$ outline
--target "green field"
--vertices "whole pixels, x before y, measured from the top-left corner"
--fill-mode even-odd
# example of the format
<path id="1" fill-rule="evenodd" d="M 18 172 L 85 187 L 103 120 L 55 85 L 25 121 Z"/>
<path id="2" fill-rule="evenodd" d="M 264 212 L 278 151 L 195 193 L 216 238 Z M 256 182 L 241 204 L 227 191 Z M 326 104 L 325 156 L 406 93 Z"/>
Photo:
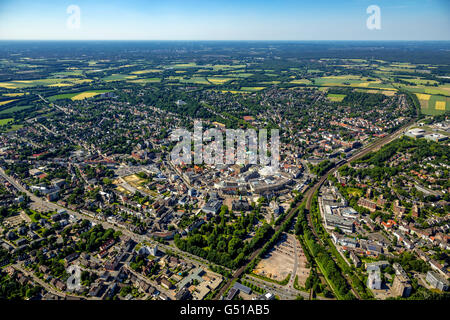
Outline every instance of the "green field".
<path id="1" fill-rule="evenodd" d="M 183 77 L 180 81 L 180 82 L 185 83 L 201 84 L 205 84 L 207 85 L 211 84 L 206 78 L 200 77 L 193 77 L 189 79 L 184 79 Z"/>
<path id="2" fill-rule="evenodd" d="M 131 72 L 131 74 L 136 74 L 141 75 L 139 74 L 154 73 L 158 73 L 164 71 L 160 69 L 143 69 L 145 70 L 140 70 Z"/>
<path id="3" fill-rule="evenodd" d="M 46 78 L 48 79 L 26 80 L 19 80 L 4 82 L 0 82 L 0 88 L 13 89 L 32 87 L 39 86 L 71 86 L 76 84 L 80 84 L 93 81 L 89 79 L 73 78 Z"/>
<path id="4" fill-rule="evenodd" d="M 311 81 L 307 79 L 296 79 L 291 81 L 288 83 L 295 84 L 311 84 Z"/>
<path id="5" fill-rule="evenodd" d="M 0 119 L 0 126 L 6 125 L 7 124 L 15 120 L 12 118 L 7 118 L 5 119 Z"/>
<path id="6" fill-rule="evenodd" d="M 74 97 L 76 97 L 83 94 L 87 94 L 89 96 L 86 96 L 86 97 L 95 95 L 103 93 L 109 92 L 112 90 L 90 90 L 88 91 L 72 93 L 62 94 L 51 96 L 47 99 L 50 101 L 54 101 L 64 99 L 69 99 L 76 100 L 79 99 Z"/>
<path id="7" fill-rule="evenodd" d="M 422 93 L 426 94 L 439 95 L 450 96 L 450 88 L 447 86 L 432 87 L 420 86 L 406 86 L 402 85 L 401 87 L 408 90 L 409 91 L 415 93 Z"/>
<path id="8" fill-rule="evenodd" d="M 108 76 L 101 79 L 107 82 L 116 81 L 122 81 L 126 80 L 135 79 L 137 78 L 137 75 L 121 74 L 115 74 Z"/>
<path id="9" fill-rule="evenodd" d="M 248 92 L 253 92 L 262 90 L 266 88 L 267 87 L 241 87 L 241 91 Z"/>
<path id="10" fill-rule="evenodd" d="M 225 83 L 229 81 L 236 80 L 236 78 L 232 78 L 218 77 L 207 77 L 208 81 L 214 84 L 216 84 L 220 85 Z"/>
<path id="11" fill-rule="evenodd" d="M 127 82 L 136 83 L 144 84 L 149 83 L 157 83 L 161 82 L 161 79 L 159 78 L 143 78 L 141 79 L 127 80 Z"/>
<path id="12" fill-rule="evenodd" d="M 345 76 L 334 76 L 315 78 L 313 79 L 315 85 L 324 86 L 350 86 L 363 87 L 367 87 L 370 85 L 380 84 L 374 81 L 371 82 L 366 79 L 362 78 L 358 76 L 348 75 Z"/>
<path id="13" fill-rule="evenodd" d="M 433 85 L 438 83 L 437 81 L 433 80 L 424 79 L 420 78 L 401 78 L 402 81 L 405 81 L 411 83 L 415 85 L 423 85 L 428 84 Z"/>
<path id="14" fill-rule="evenodd" d="M 330 100 L 334 102 L 340 102 L 347 96 L 344 94 L 329 94 L 328 93 L 327 98 Z"/>
<path id="15" fill-rule="evenodd" d="M 15 112 L 24 110 L 34 107 L 32 106 L 16 106 L 0 111 L 0 115 L 7 114 L 11 114 Z"/>
<path id="16" fill-rule="evenodd" d="M 429 115 L 438 115 L 450 110 L 450 98 L 448 97 L 436 95 L 416 94 L 420 102 L 421 108 L 422 113 Z"/>
<path id="17" fill-rule="evenodd" d="M 83 74 L 83 71 L 81 70 L 73 70 L 69 71 L 57 72 L 51 74 L 52 76 L 57 77 L 77 76 L 79 76 Z"/>

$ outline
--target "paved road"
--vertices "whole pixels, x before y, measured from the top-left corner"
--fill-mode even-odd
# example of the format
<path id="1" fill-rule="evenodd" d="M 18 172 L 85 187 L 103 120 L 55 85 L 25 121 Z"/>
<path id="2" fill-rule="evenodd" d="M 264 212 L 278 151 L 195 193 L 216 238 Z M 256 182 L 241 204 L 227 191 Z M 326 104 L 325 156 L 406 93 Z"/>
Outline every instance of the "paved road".
<path id="1" fill-rule="evenodd" d="M 281 300 L 295 300 L 298 295 L 304 296 L 304 299 L 308 299 L 310 295 L 306 292 L 301 291 L 288 287 L 290 286 L 284 286 L 257 278 L 247 275 L 246 274 L 245 280 L 278 296 L 279 296 Z"/>

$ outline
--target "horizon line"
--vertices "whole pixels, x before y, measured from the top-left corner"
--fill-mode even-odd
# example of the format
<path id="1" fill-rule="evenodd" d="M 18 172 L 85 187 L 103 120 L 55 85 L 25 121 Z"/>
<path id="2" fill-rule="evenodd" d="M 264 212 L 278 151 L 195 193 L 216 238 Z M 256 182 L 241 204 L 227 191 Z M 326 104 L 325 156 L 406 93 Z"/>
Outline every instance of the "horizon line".
<path id="1" fill-rule="evenodd" d="M 450 39 L 408 39 L 410 40 L 402 39 L 335 39 L 308 39 L 310 40 L 302 39 L 219 39 L 153 39 L 0 39 L 0 42 L 5 41 L 180 41 L 199 42 L 203 41 L 218 42 L 230 41 L 241 42 L 305 42 L 326 42 L 335 41 L 340 42 L 349 41 L 382 42 L 434 42 L 438 41 L 443 42 L 450 42 Z"/>

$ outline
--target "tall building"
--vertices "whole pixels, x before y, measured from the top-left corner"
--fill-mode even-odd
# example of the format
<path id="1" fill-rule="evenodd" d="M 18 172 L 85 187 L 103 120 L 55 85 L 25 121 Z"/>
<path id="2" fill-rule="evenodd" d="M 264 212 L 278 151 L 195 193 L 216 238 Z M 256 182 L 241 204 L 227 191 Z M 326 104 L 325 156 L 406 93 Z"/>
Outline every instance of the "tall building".
<path id="1" fill-rule="evenodd" d="M 413 204 L 412 211 L 412 216 L 415 217 L 419 217 L 420 213 L 420 211 L 419 207 L 415 204 L 414 206 Z"/>
<path id="2" fill-rule="evenodd" d="M 374 270 L 370 270 L 369 273 L 367 282 L 367 286 L 371 289 L 377 290 L 381 289 L 381 282 L 382 284 L 381 278 L 381 274 L 379 269 L 372 269 Z"/>
<path id="3" fill-rule="evenodd" d="M 449 285 L 447 279 L 444 278 L 437 273 L 433 271 L 428 271 L 426 278 L 426 281 L 433 287 L 442 291 L 447 291 Z"/>
<path id="4" fill-rule="evenodd" d="M 393 287 L 392 289 L 393 293 L 397 296 L 408 297 L 411 293 L 412 287 L 408 278 L 407 278 L 402 275 L 396 275 L 394 279 Z"/>

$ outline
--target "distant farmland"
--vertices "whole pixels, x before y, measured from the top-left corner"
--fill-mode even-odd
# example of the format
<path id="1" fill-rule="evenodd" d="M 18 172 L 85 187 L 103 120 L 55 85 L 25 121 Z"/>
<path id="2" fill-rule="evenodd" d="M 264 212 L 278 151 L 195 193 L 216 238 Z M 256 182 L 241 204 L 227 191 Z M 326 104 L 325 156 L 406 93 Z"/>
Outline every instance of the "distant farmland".
<path id="1" fill-rule="evenodd" d="M 49 101 L 53 101 L 65 99 L 70 99 L 74 101 L 77 100 L 84 100 L 82 99 L 93 97 L 102 93 L 110 92 L 112 90 L 91 90 L 93 91 L 88 91 L 73 93 L 61 94 L 52 96 L 48 98 Z"/>

